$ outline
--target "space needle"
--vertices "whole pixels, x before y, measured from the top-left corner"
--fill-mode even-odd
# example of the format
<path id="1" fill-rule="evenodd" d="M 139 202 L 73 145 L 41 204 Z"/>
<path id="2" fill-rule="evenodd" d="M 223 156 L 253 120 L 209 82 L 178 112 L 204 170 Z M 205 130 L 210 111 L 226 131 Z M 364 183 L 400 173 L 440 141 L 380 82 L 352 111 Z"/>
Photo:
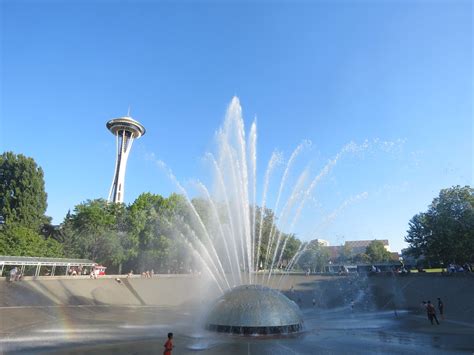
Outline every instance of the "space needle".
<path id="1" fill-rule="evenodd" d="M 134 139 L 139 138 L 146 133 L 144 126 L 128 115 L 128 116 L 121 117 L 109 120 L 106 125 L 110 132 L 116 136 L 116 158 L 115 171 L 108 198 L 108 202 L 123 203 L 125 188 L 124 189 L 126 167 L 129 154 L 131 150 Z"/>

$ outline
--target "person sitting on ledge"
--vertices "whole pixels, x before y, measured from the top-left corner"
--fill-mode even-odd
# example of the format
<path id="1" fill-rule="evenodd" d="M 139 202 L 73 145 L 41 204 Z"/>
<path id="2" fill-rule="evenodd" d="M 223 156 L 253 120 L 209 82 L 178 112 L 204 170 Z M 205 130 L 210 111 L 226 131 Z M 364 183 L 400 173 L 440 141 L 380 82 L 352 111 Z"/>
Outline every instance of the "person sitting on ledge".
<path id="1" fill-rule="evenodd" d="M 9 279 L 10 283 L 12 281 L 16 281 L 16 277 L 18 272 L 18 270 L 16 266 L 14 268 L 10 270 Z"/>

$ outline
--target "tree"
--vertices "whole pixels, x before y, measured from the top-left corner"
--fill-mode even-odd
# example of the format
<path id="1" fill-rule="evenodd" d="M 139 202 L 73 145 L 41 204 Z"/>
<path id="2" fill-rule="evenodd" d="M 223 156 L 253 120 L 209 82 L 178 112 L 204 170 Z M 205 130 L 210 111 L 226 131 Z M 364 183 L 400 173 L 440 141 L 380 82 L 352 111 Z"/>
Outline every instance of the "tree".
<path id="1" fill-rule="evenodd" d="M 428 251 L 427 247 L 429 238 L 431 234 L 431 230 L 427 226 L 428 221 L 425 213 L 419 213 L 412 218 L 409 222 L 409 229 L 406 236 L 404 240 L 410 244 L 409 254 L 414 256 L 418 258 Z"/>
<path id="2" fill-rule="evenodd" d="M 128 250 L 132 249 L 129 244 L 128 232 L 125 227 L 125 207 L 121 204 L 108 204 L 104 199 L 97 199 L 95 200 L 90 200 L 76 206 L 73 213 L 68 216 L 65 220 L 62 227 L 64 235 L 66 252 L 69 257 L 77 257 L 90 259 L 105 264 L 119 266 L 127 258 Z"/>
<path id="3" fill-rule="evenodd" d="M 32 158 L 28 158 L 21 154 L 17 155 L 11 152 L 5 152 L 0 157 L 0 215 L 3 216 L 6 225 L 13 223 L 38 231 L 43 224 L 49 222 L 49 218 L 44 215 L 47 207 L 47 196 L 44 186 L 44 176 L 43 171 L 35 162 Z"/>
<path id="4" fill-rule="evenodd" d="M 323 272 L 324 268 L 327 264 L 330 257 L 330 253 L 328 249 L 317 242 L 310 242 L 310 243 L 299 259 L 298 261 L 298 265 L 301 269 L 306 270 L 310 269 L 319 272 Z"/>
<path id="5" fill-rule="evenodd" d="M 371 258 L 365 253 L 358 253 L 360 254 L 356 254 L 353 258 L 353 262 L 357 263 L 361 263 L 364 264 L 371 262 Z"/>
<path id="6" fill-rule="evenodd" d="M 5 151 L 0 157 L 0 215 L 3 223 L 0 227 L 0 254 L 5 255 L 48 257 L 58 257 L 63 256 L 63 246 L 51 237 L 53 231 L 50 225 L 50 218 L 45 215 L 47 204 L 47 197 L 44 187 L 44 177 L 42 169 L 38 167 L 34 160 L 23 155 Z M 43 236 L 38 233 L 46 232 Z M 51 228 L 44 228 L 45 224 Z"/>
<path id="7" fill-rule="evenodd" d="M 272 255 L 275 243 L 274 239 L 272 245 L 273 246 L 269 246 L 271 232 L 274 238 L 278 235 L 278 231 L 274 223 L 276 223 L 276 218 L 273 211 L 271 209 L 265 208 L 263 216 L 262 224 L 260 224 L 262 209 L 261 207 L 256 206 L 255 220 L 256 224 L 255 229 L 256 233 L 255 238 L 255 252 L 254 259 L 259 268 L 264 268 L 270 267 Z M 260 251 L 258 252 L 258 248 L 259 240 L 260 238 Z M 253 212 L 249 214 L 252 215 Z M 266 257 L 268 254 L 268 258 Z"/>
<path id="8" fill-rule="evenodd" d="M 365 254 L 367 255 L 370 262 L 374 263 L 388 261 L 391 259 L 391 253 L 385 249 L 383 242 L 379 240 L 374 240 L 367 246 Z"/>
<path id="9" fill-rule="evenodd" d="M 345 243 L 343 247 L 340 250 L 340 252 L 335 261 L 339 263 L 349 263 L 354 261 L 355 257 L 353 250 L 353 249 L 349 244 Z"/>
<path id="10" fill-rule="evenodd" d="M 62 245 L 52 238 L 44 238 L 36 232 L 26 227 L 16 224 L 11 223 L 7 226 L 5 226 L 0 239 L 0 255 L 28 256 L 57 257 L 63 257 L 63 249 Z"/>
<path id="11" fill-rule="evenodd" d="M 176 194 L 172 194 L 167 198 L 157 195 L 149 193 L 144 193 L 139 196 L 129 208 L 130 234 L 130 238 L 138 243 L 135 257 L 131 259 L 127 266 L 132 269 L 143 271 L 152 269 L 164 272 L 168 270 L 176 272 L 189 269 L 192 262 L 184 241 L 179 238 L 180 228 L 190 222 L 191 216 L 189 206 L 183 196 Z"/>
<path id="12" fill-rule="evenodd" d="M 210 228 L 214 227 L 215 223 L 212 223 L 212 222 L 214 218 L 211 207 L 210 203 L 206 200 L 202 198 L 193 198 L 191 202 L 200 218 L 205 226 L 208 228 Z"/>
<path id="13" fill-rule="evenodd" d="M 288 265 L 289 261 L 293 258 L 298 251 L 301 245 L 301 241 L 292 234 L 290 235 L 285 235 L 286 242 L 284 244 L 285 248 L 283 251 L 282 257 L 282 261 L 283 265 Z"/>
<path id="14" fill-rule="evenodd" d="M 455 186 L 450 188 L 441 190 L 439 196 L 435 198 L 429 207 L 427 212 L 415 215 L 409 222 L 409 229 L 404 240 L 410 244 L 409 253 L 417 257 L 424 256 L 428 262 L 449 262 L 460 263 L 469 262 L 474 260 L 474 189 L 469 186 Z"/>

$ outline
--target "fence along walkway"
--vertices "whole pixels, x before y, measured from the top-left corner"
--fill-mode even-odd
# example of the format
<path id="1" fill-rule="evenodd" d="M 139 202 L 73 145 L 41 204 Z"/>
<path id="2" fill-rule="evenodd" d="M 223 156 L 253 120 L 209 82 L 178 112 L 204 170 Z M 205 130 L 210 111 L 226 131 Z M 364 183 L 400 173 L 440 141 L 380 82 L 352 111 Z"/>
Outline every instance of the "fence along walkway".
<path id="1" fill-rule="evenodd" d="M 0 256 L 0 276 L 3 276 L 3 273 L 5 266 L 15 266 L 20 267 L 20 273 L 24 275 L 25 267 L 28 266 L 34 266 L 36 267 L 34 276 L 39 276 L 41 272 L 41 267 L 51 267 L 51 271 L 50 276 L 55 276 L 56 267 L 66 267 L 65 275 L 68 275 L 70 267 L 92 267 L 98 264 L 88 259 L 78 259 L 56 258 L 33 257 L 13 256 Z"/>

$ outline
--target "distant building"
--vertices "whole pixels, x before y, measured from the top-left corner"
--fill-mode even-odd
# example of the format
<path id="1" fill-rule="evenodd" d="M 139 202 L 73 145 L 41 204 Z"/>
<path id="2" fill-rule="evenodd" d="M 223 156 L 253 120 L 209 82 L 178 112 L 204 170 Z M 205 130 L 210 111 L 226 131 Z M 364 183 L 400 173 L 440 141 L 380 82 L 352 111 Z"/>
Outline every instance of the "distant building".
<path id="1" fill-rule="evenodd" d="M 356 255 L 361 253 L 365 253 L 367 248 L 372 242 L 377 240 L 378 239 L 373 239 L 375 240 L 366 240 L 350 241 L 346 241 L 345 243 L 345 247 L 350 249 L 352 255 Z M 378 241 L 382 242 L 384 246 L 387 251 L 390 251 L 389 246 L 389 241 L 384 239 L 382 240 L 378 240 Z"/>
<path id="2" fill-rule="evenodd" d="M 317 241 L 326 248 L 329 252 L 329 259 L 334 262 L 339 259 L 345 259 L 349 257 L 353 257 L 359 254 L 366 253 L 366 249 L 374 240 L 345 241 L 344 245 L 334 246 L 325 245 L 320 241 L 327 242 L 320 239 L 316 239 L 310 242 L 314 243 Z M 378 240 L 382 242 L 386 250 L 390 252 L 389 245 L 389 240 Z M 398 260 L 399 256 L 398 253 L 391 253 L 392 255 L 391 260 Z"/>

